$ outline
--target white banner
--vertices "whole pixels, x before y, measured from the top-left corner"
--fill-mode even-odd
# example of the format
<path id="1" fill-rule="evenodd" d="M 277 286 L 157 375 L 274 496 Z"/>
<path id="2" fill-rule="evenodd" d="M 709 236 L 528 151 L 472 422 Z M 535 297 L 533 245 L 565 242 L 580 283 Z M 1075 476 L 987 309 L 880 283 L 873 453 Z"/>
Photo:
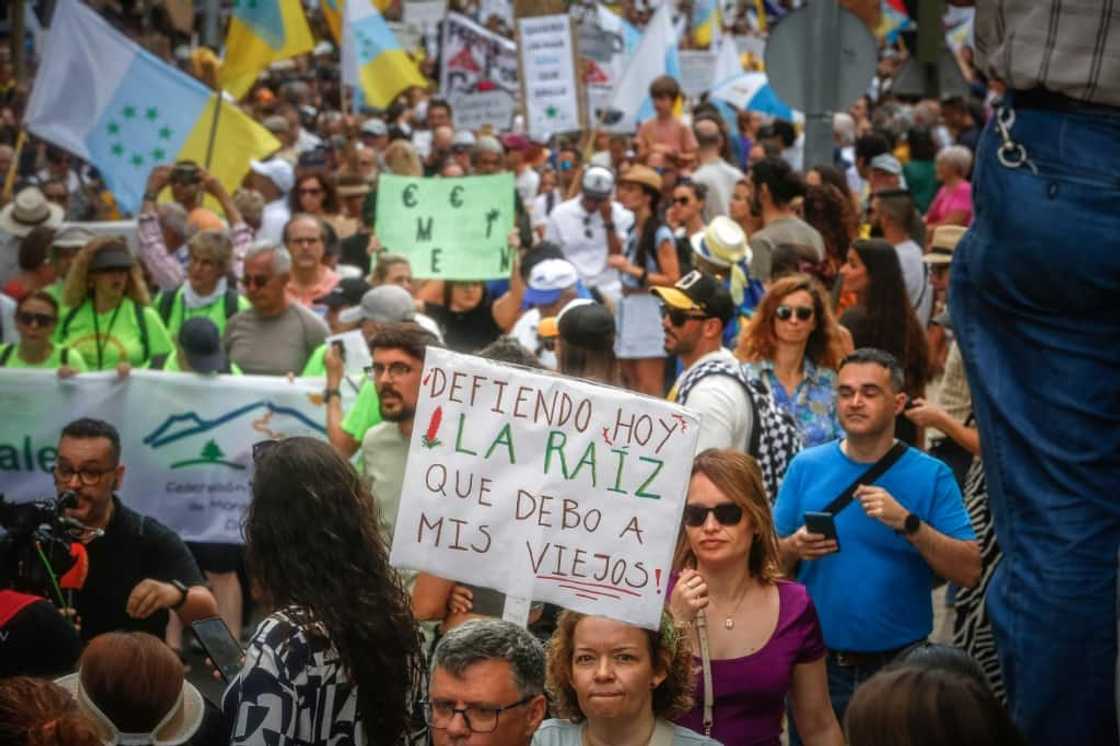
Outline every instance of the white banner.
<path id="1" fill-rule="evenodd" d="M 119 495 L 126 504 L 174 529 L 187 541 L 241 543 L 241 517 L 250 500 L 251 446 L 257 441 L 303 435 L 324 438 L 325 410 L 321 402 L 322 382 L 258 376 L 205 377 L 192 374 L 136 370 L 123 382 L 113 373 L 83 374 L 61 382 L 52 371 L 0 369 L 0 411 L 4 412 L 0 436 L 0 492 L 16 500 L 55 496 L 52 474 L 60 431 L 69 422 L 82 416 L 106 420 L 119 429 L 126 472 Z"/>
<path id="2" fill-rule="evenodd" d="M 609 107 L 614 88 L 625 69 L 627 62 L 636 50 L 641 38 L 641 32 L 617 15 L 601 5 L 595 5 L 592 10 L 578 14 L 579 26 L 579 47 L 584 84 L 587 92 L 588 116 L 594 120 Z"/>
<path id="3" fill-rule="evenodd" d="M 698 98 L 702 93 L 711 89 L 715 70 L 717 55 L 715 51 L 705 50 L 681 50 L 679 54 L 680 70 L 680 85 L 686 97 L 693 98 Z"/>
<path id="4" fill-rule="evenodd" d="M 454 125 L 457 129 L 475 129 L 486 124 L 502 130 L 510 128 L 519 90 L 516 46 L 513 41 L 493 33 L 459 13 L 448 13 L 443 26 L 440 84 L 441 93 L 452 105 Z"/>
<path id="5" fill-rule="evenodd" d="M 677 405 L 619 389 L 508 366 L 444 350 L 428 349 L 391 554 L 391 564 L 502 591 L 513 597 L 531 598 L 656 629 L 659 623 L 698 434 L 698 418 Z"/>
<path id="6" fill-rule="evenodd" d="M 531 137 L 544 141 L 553 133 L 581 130 L 579 95 L 576 72 L 571 21 L 567 15 L 551 15 L 517 19 L 528 130 Z"/>

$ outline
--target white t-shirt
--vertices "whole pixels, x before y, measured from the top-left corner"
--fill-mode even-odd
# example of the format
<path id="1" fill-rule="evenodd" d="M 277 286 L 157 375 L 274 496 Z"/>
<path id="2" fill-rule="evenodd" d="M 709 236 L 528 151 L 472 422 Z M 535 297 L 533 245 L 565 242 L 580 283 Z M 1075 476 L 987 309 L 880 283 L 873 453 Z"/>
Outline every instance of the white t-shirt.
<path id="1" fill-rule="evenodd" d="M 590 213 L 584 210 L 580 196 L 557 205 L 549 217 L 546 226 L 545 239 L 559 245 L 565 256 L 575 267 L 582 281 L 588 286 L 599 287 L 614 285 L 619 281 L 617 272 L 607 267 L 608 246 L 606 232 L 600 212 L 596 210 Z M 627 234 L 634 221 L 634 214 L 616 202 L 611 203 L 612 222 L 620 243 L 625 244 Z"/>
<path id="2" fill-rule="evenodd" d="M 704 185 L 708 190 L 704 205 L 703 217 L 705 222 L 709 222 L 717 216 L 729 214 L 729 204 L 735 185 L 744 178 L 743 173 L 723 159 L 718 159 L 700 166 L 692 175 L 693 181 Z"/>
<path id="3" fill-rule="evenodd" d="M 922 261 L 922 249 L 914 240 L 909 239 L 895 246 L 899 259 L 907 294 L 922 326 L 929 324 L 932 308 L 933 291 L 929 284 L 927 267 Z"/>
<path id="4" fill-rule="evenodd" d="M 727 375 L 713 374 L 703 378 L 693 386 L 684 405 L 686 409 L 701 415 L 701 421 L 696 454 L 708 448 L 730 448 L 742 451 L 746 449 L 753 425 L 753 410 L 746 391 L 741 383 Z M 738 366 L 738 361 L 727 348 L 721 348 L 698 359 L 689 369 L 699 364 L 714 360 L 724 360 Z"/>
<path id="5" fill-rule="evenodd" d="M 265 205 L 262 211 L 261 226 L 256 235 L 256 239 L 273 241 L 277 246 L 283 246 L 283 229 L 290 218 L 290 212 L 286 198 L 280 198 Z"/>
<path id="6" fill-rule="evenodd" d="M 540 176 L 533 168 L 527 168 L 515 177 L 515 186 L 519 194 L 524 205 L 531 205 L 537 195 L 539 188 L 540 180 Z"/>
<path id="7" fill-rule="evenodd" d="M 14 316 L 17 305 L 16 301 L 4 294 L 0 292 L 0 343 L 12 343 L 20 341 L 18 331 L 15 325 L 15 320 Z"/>

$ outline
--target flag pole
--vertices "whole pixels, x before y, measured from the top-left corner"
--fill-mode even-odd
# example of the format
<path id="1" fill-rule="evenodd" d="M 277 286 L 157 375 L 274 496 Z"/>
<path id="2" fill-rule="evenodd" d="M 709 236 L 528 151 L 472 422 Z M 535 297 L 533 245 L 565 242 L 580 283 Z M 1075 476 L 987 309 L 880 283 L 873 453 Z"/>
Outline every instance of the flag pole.
<path id="1" fill-rule="evenodd" d="M 13 195 L 16 174 L 21 160 L 21 154 L 27 139 L 27 131 L 21 128 L 18 135 L 11 164 L 10 164 L 7 172 L 4 176 L 2 195 L 0 199 L 0 204 L 5 204 L 10 201 Z"/>
<path id="2" fill-rule="evenodd" d="M 213 117 L 212 118 L 204 166 L 208 171 L 211 166 L 218 125 L 223 102 L 221 88 L 215 92 L 215 100 Z"/>

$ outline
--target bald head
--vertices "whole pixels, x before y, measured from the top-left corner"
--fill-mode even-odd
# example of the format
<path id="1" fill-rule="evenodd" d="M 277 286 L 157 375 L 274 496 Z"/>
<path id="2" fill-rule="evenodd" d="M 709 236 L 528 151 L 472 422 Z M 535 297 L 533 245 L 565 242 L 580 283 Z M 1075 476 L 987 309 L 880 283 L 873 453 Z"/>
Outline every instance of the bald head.
<path id="1" fill-rule="evenodd" d="M 722 135 L 719 127 L 715 122 L 708 119 L 704 119 L 695 123 L 694 128 L 694 132 L 699 146 L 705 148 L 720 148 L 722 141 Z"/>

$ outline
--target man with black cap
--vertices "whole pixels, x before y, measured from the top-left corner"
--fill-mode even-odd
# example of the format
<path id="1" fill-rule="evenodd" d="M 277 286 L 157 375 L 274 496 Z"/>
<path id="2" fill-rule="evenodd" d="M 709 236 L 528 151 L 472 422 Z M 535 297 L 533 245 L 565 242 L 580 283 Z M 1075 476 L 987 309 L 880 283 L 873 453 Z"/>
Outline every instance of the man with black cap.
<path id="1" fill-rule="evenodd" d="M 747 449 L 754 425 L 752 404 L 742 383 L 732 374 L 722 374 L 715 364 L 721 364 L 729 370 L 739 365 L 732 353 L 722 346 L 723 329 L 732 319 L 735 308 L 729 292 L 716 277 L 693 269 L 672 287 L 654 287 L 650 291 L 662 301 L 662 325 L 664 332 L 666 353 L 679 357 L 684 370 L 667 397 L 702 415 L 697 452 L 710 448 Z"/>
<path id="2" fill-rule="evenodd" d="M 616 179 L 610 169 L 600 166 L 589 166 L 582 175 L 580 196 L 561 203 L 549 215 L 545 229 L 545 240 L 558 244 L 566 257 L 575 267 L 586 286 L 597 288 L 604 297 L 613 301 L 622 295 L 617 271 L 607 267 L 607 256 L 621 252 L 627 233 L 634 221 L 634 214 L 612 199 Z"/>
<path id="3" fill-rule="evenodd" d="M 192 372 L 200 374 L 230 374 L 239 375 L 243 372 L 229 360 L 222 347 L 221 334 L 216 324 L 209 317 L 194 317 L 188 319 L 180 326 L 176 341 L 176 352 L 172 354 L 160 354 L 152 357 L 149 368 L 169 372 Z"/>

